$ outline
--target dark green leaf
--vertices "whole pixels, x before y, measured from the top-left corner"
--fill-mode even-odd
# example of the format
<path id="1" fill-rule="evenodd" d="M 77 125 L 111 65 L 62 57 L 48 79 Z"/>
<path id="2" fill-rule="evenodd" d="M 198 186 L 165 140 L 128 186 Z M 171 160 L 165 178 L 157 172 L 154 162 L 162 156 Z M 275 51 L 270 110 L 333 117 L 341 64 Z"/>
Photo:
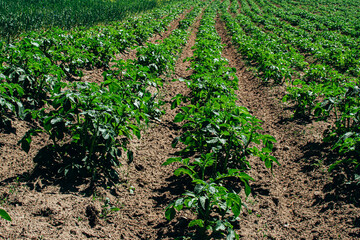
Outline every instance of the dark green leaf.
<path id="1" fill-rule="evenodd" d="M 173 140 L 171 145 L 174 149 L 179 141 L 180 137 L 177 137 L 173 139 Z"/>
<path id="2" fill-rule="evenodd" d="M 179 113 L 175 116 L 174 120 L 175 124 L 177 122 L 182 122 L 185 118 L 187 116 L 181 113 Z"/>
<path id="3" fill-rule="evenodd" d="M 13 220 L 11 218 L 6 211 L 2 209 L 0 209 L 0 217 L 6 220 L 11 221 Z"/>
<path id="4" fill-rule="evenodd" d="M 175 209 L 172 207 L 168 207 L 170 208 L 167 208 L 165 212 L 165 216 L 168 221 L 170 221 L 175 217 L 176 213 Z"/>
<path id="5" fill-rule="evenodd" d="M 128 164 L 129 164 L 133 162 L 133 152 L 130 150 L 127 151 L 128 162 L 127 160 Z"/>

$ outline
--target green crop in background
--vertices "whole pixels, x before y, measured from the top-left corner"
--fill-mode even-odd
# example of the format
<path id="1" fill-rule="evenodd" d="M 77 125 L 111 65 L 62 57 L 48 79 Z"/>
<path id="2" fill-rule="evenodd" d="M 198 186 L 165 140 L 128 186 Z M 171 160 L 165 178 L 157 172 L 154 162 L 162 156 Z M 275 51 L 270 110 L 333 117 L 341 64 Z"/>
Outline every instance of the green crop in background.
<path id="1" fill-rule="evenodd" d="M 151 9 L 162 4 L 169 2 L 169 0 L 0 0 L 0 38 L 8 40 L 19 35 L 20 33 L 37 29 L 56 27 L 68 29 L 77 26 L 91 26 L 98 23 L 120 20 L 129 15 Z"/>

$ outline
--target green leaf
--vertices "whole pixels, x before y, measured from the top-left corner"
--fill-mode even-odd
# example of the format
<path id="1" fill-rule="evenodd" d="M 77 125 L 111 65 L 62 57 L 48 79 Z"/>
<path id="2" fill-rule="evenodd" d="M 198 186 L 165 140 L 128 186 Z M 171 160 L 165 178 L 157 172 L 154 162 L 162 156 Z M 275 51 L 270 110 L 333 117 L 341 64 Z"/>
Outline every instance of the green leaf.
<path id="1" fill-rule="evenodd" d="M 50 123 L 53 125 L 57 124 L 58 123 L 63 121 L 64 120 L 60 117 L 56 117 L 56 118 L 51 119 Z"/>
<path id="2" fill-rule="evenodd" d="M 6 220 L 11 221 L 13 220 L 11 218 L 6 211 L 2 209 L 0 209 L 0 217 Z"/>
<path id="3" fill-rule="evenodd" d="M 175 158 L 169 158 L 161 165 L 165 166 L 169 165 L 175 162 L 181 162 L 182 158 L 181 157 L 177 157 Z"/>
<path id="4" fill-rule="evenodd" d="M 265 162 L 266 169 L 267 168 L 271 168 L 272 166 L 272 161 L 268 158 L 270 157 L 266 157 Z"/>
<path id="5" fill-rule="evenodd" d="M 176 100 L 174 101 L 173 101 L 171 105 L 171 109 L 175 109 L 178 105 Z"/>
<path id="6" fill-rule="evenodd" d="M 274 162 L 278 165 L 280 166 L 281 165 L 276 158 L 276 157 L 273 156 L 269 156 L 269 159 L 273 162 Z"/>
<path id="7" fill-rule="evenodd" d="M 26 138 L 24 140 L 24 137 L 21 141 L 21 148 L 27 153 L 29 152 L 30 148 L 31 138 L 30 141 Z"/>
<path id="8" fill-rule="evenodd" d="M 337 167 L 335 166 L 337 166 L 347 160 L 345 159 L 341 160 L 339 160 L 329 166 L 328 171 L 329 172 L 330 172 L 334 169 Z"/>
<path id="9" fill-rule="evenodd" d="M 217 137 L 213 138 L 210 140 L 205 141 L 210 144 L 213 144 L 218 142 L 219 140 L 219 138 Z"/>
<path id="10" fill-rule="evenodd" d="M 139 129 L 137 128 L 133 128 L 133 132 L 135 136 L 139 139 L 141 138 L 141 134 Z"/>
<path id="11" fill-rule="evenodd" d="M 120 210 L 120 208 L 115 207 L 111 207 L 110 211 L 113 212 L 121 211 Z"/>
<path id="12" fill-rule="evenodd" d="M 180 198 L 176 200 L 174 206 L 175 209 L 179 211 L 183 208 L 184 200 L 183 198 Z"/>
<path id="13" fill-rule="evenodd" d="M 204 210 L 206 210 L 206 206 L 207 200 L 208 198 L 204 196 L 202 196 L 198 199 L 200 200 L 200 204 Z"/>
<path id="14" fill-rule="evenodd" d="M 194 173 L 189 169 L 181 168 L 179 168 L 175 170 L 174 173 L 175 176 L 179 176 L 185 174 L 189 175 L 191 178 L 194 178 Z"/>
<path id="15" fill-rule="evenodd" d="M 262 152 L 265 153 L 271 153 L 272 151 L 272 150 L 266 147 L 264 148 L 262 148 Z"/>
<path id="16" fill-rule="evenodd" d="M 30 145 L 32 141 L 32 136 L 36 136 L 39 130 L 35 129 L 31 129 L 27 132 L 26 132 L 22 139 L 21 138 L 18 142 L 18 145 L 21 145 L 21 147 L 24 151 L 28 153 L 30 149 Z"/>
<path id="17" fill-rule="evenodd" d="M 165 212 L 165 216 L 168 221 L 170 221 L 175 218 L 176 213 L 175 209 L 172 207 L 168 207 L 170 208 L 167 208 Z"/>
<path id="18" fill-rule="evenodd" d="M 185 118 L 187 116 L 181 113 L 179 113 L 175 116 L 174 121 L 175 123 L 180 122 L 182 122 Z"/>
<path id="19" fill-rule="evenodd" d="M 237 239 L 236 234 L 234 230 L 230 228 L 228 228 L 228 234 L 226 238 L 226 240 L 232 240 Z"/>
<path id="20" fill-rule="evenodd" d="M 220 220 L 219 219 L 216 223 L 214 230 L 217 231 L 224 231 L 226 228 L 222 221 Z"/>
<path id="21" fill-rule="evenodd" d="M 254 179 L 247 174 L 243 172 L 239 173 L 239 178 L 240 176 L 242 180 L 244 180 L 249 181 L 247 180 L 256 181 Z"/>
<path id="22" fill-rule="evenodd" d="M 198 226 L 202 228 L 203 226 L 204 228 L 204 221 L 201 219 L 195 219 L 197 220 L 192 220 L 188 225 L 188 227 Z"/>
<path id="23" fill-rule="evenodd" d="M 249 196 L 251 192 L 251 189 L 248 183 L 246 182 L 244 182 L 245 186 L 245 190 L 246 196 Z"/>

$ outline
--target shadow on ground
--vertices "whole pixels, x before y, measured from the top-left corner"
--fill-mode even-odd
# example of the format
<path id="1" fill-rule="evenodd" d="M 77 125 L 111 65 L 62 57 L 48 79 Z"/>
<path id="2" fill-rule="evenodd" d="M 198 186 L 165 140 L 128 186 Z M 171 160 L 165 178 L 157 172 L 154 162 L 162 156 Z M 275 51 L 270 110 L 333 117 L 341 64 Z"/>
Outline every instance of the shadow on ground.
<path id="1" fill-rule="evenodd" d="M 94 179 L 85 169 L 79 169 L 77 165 L 82 164 L 81 159 L 83 159 L 79 156 L 80 150 L 73 148 L 67 148 L 68 153 L 66 154 L 57 152 L 50 144 L 41 149 L 34 158 L 35 167 L 31 171 L 22 173 L 4 180 L 0 184 L 2 185 L 17 181 L 26 183 L 30 190 L 34 190 L 40 192 L 45 188 L 49 186 L 60 186 L 60 193 L 75 192 L 83 194 L 86 196 L 91 196 L 96 187 L 108 188 L 115 185 L 116 181 L 112 181 L 108 177 L 101 173 L 98 173 Z"/>

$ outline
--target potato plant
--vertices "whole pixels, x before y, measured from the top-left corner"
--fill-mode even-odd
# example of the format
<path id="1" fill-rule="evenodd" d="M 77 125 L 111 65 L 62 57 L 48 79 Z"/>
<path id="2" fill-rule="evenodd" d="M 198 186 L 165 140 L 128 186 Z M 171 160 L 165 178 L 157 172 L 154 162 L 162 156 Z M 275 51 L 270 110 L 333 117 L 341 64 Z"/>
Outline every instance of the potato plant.
<path id="1" fill-rule="evenodd" d="M 329 171 L 342 164 L 348 164 L 355 174 L 359 171 L 359 163 L 357 159 L 359 155 L 359 149 L 357 101 L 358 97 L 357 91 L 359 80 L 359 41 L 357 37 L 359 33 L 353 12 L 346 16 L 348 22 L 344 21 L 344 16 L 335 15 L 331 16 L 324 12 L 320 14 L 314 14 L 283 0 L 278 0 L 271 2 L 260 0 L 251 0 L 247 1 L 241 0 L 241 8 L 235 18 L 227 12 L 228 1 L 224 2 L 222 9 L 222 17 L 233 39 L 239 50 L 247 59 L 255 62 L 261 78 L 267 81 L 272 78 L 275 82 L 280 83 L 286 80 L 288 85 L 287 92 L 283 100 L 292 103 L 294 107 L 294 117 L 306 118 L 309 120 L 326 121 L 333 119 L 334 125 L 324 132 L 324 141 L 330 143 L 334 151 L 339 154 L 339 159 L 329 166 Z M 234 14 L 237 3 L 232 2 L 231 8 Z M 299 77 L 293 74 L 294 70 L 302 71 Z M 314 6 L 310 1 L 306 1 L 306 6 Z"/>
<path id="2" fill-rule="evenodd" d="M 16 1 L 2 2 L 2 6 L 0 12 L 0 34 L 2 39 L 10 40 L 16 37 L 21 33 L 41 29 L 48 29 L 53 27 L 57 27 L 63 29 L 70 29 L 76 27 L 90 27 L 100 23 L 111 23 L 114 21 L 121 21 L 125 19 L 130 15 L 136 14 L 140 12 L 158 9 L 158 7 L 167 8 L 178 8 L 178 2 L 170 1 L 157 1 L 153 0 L 141 1 L 124 1 L 114 0 L 110 1 L 94 0 L 61 0 L 57 1 L 45 0 L 40 2 L 36 1 L 14 0 Z"/>
<path id="3" fill-rule="evenodd" d="M 25 117 L 26 113 L 25 109 L 23 105 L 20 100 L 20 98 L 24 96 L 24 91 L 22 87 L 21 87 L 17 84 L 4 82 L 0 82 L 0 122 L 0 129 L 3 128 L 7 128 L 11 127 L 11 121 L 8 116 L 9 114 L 13 114 L 21 119 Z"/>
<path id="4" fill-rule="evenodd" d="M 130 163 L 133 158 L 133 153 L 127 147 L 127 142 L 135 136 L 141 138 L 139 126 L 142 122 L 148 123 L 152 119 L 158 118 L 162 113 L 160 109 L 161 103 L 156 100 L 156 93 L 149 92 L 149 85 L 157 88 L 163 84 L 158 76 L 167 72 L 168 68 L 159 68 L 153 69 L 142 59 L 154 56 L 152 51 L 142 51 L 140 46 L 137 60 L 116 60 L 114 69 L 105 71 L 103 83 L 99 85 L 95 83 L 74 83 L 63 86 L 57 91 L 53 91 L 46 101 L 46 108 L 32 112 L 32 116 L 41 122 L 41 128 L 31 129 L 19 142 L 25 151 L 29 151 L 32 137 L 40 132 L 46 132 L 53 143 L 50 147 L 57 154 L 56 159 L 48 159 L 48 161 L 58 161 L 62 167 L 58 170 L 62 175 L 69 176 L 86 177 L 91 176 L 94 181 L 102 173 L 114 181 L 120 179 L 115 169 L 121 164 L 118 158 L 126 152 Z M 188 32 L 182 26 L 182 30 L 174 30 L 170 36 L 162 43 L 155 46 L 159 49 L 159 57 L 164 60 L 171 69 L 175 63 L 173 55 L 167 53 L 166 49 L 172 49 L 172 53 L 178 56 L 185 43 Z M 201 8 L 197 7 L 186 16 L 193 22 Z M 44 163 L 50 165 L 52 163 Z"/>
<path id="5" fill-rule="evenodd" d="M 195 227 L 196 231 L 194 236 L 198 239 L 238 239 L 237 235 L 233 228 L 233 223 L 240 214 L 242 203 L 238 190 L 233 189 L 231 182 L 235 180 L 243 183 L 246 195 L 250 194 L 249 180 L 254 180 L 244 172 L 251 167 L 246 158 L 250 155 L 258 156 L 264 162 L 266 167 L 271 168 L 273 163 L 278 163 L 276 159 L 270 155 L 275 139 L 269 135 L 263 135 L 258 132 L 261 128 L 259 120 L 249 114 L 246 108 L 235 105 L 236 97 L 234 90 L 237 86 L 237 79 L 235 75 L 235 69 L 230 68 L 226 59 L 221 57 L 222 46 L 215 28 L 215 17 L 218 11 L 220 3 L 215 1 L 205 10 L 196 41 L 194 56 L 191 60 L 191 67 L 195 73 L 186 81 L 187 85 L 191 90 L 191 98 L 179 95 L 173 98 L 172 108 L 176 108 L 182 101 L 185 105 L 175 117 L 174 122 L 182 123 L 183 134 L 173 140 L 172 146 L 175 147 L 180 141 L 184 147 L 175 154 L 179 156 L 167 159 L 162 165 L 168 165 L 176 162 L 182 165 L 174 171 L 175 176 L 187 175 L 192 181 L 195 190 L 189 190 L 176 200 L 168 205 L 165 214 L 168 220 L 174 219 L 178 210 L 189 209 L 196 214 L 196 218 L 188 224 L 190 228 Z"/>

